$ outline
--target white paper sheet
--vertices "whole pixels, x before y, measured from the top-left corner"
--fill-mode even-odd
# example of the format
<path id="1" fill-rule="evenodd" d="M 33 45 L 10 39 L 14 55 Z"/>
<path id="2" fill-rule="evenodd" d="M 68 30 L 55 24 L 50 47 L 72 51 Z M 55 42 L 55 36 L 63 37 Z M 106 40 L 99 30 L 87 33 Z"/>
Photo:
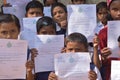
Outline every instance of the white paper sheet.
<path id="1" fill-rule="evenodd" d="M 37 34 L 36 24 L 38 20 L 40 17 L 37 17 L 33 18 L 23 18 L 23 24 L 24 30 L 28 30 L 33 32 Z"/>
<path id="2" fill-rule="evenodd" d="M 0 39 L 0 79 L 25 79 L 26 77 L 26 69 L 25 65 L 27 58 L 27 43 L 26 41 L 16 40 L 12 40 Z"/>
<path id="3" fill-rule="evenodd" d="M 26 6 L 28 2 L 33 1 L 31 0 L 6 0 L 8 4 L 9 3 L 12 5 L 19 5 Z"/>
<path id="4" fill-rule="evenodd" d="M 86 4 L 84 5 L 69 5 L 67 6 L 68 14 L 68 34 L 70 34 L 74 32 L 78 32 L 83 34 L 87 37 L 89 42 L 91 42 L 93 39 L 94 34 L 95 34 L 94 30 L 96 26 L 96 5 L 94 4 L 89 5 L 91 4 L 88 5 Z"/>
<path id="5" fill-rule="evenodd" d="M 36 48 L 35 45 L 37 33 L 36 24 L 37 20 L 41 17 L 36 17 L 34 18 L 23 18 L 23 30 L 20 35 L 20 39 L 25 40 L 29 41 L 28 42 L 29 48 L 31 49 L 32 48 Z"/>
<path id="6" fill-rule="evenodd" d="M 51 14 L 51 7 L 44 7 L 44 15 L 47 16 L 52 17 Z"/>
<path id="7" fill-rule="evenodd" d="M 59 54 L 55 55 L 55 72 L 58 77 L 58 80 L 89 80 L 88 77 L 88 73 L 90 69 L 90 63 L 91 61 L 89 53 L 85 52 L 87 53 L 83 52 L 84 53 L 80 52 L 82 53 L 67 53 Z"/>
<path id="8" fill-rule="evenodd" d="M 114 60 L 110 63 L 112 63 L 111 66 L 111 80 L 120 80 L 120 61 Z"/>
<path id="9" fill-rule="evenodd" d="M 120 57 L 120 54 L 117 53 L 119 53 L 119 49 L 118 42 L 117 40 L 120 35 L 120 21 L 108 21 L 108 47 L 111 48 L 112 53 L 111 56 L 112 57 Z"/>
<path id="10" fill-rule="evenodd" d="M 9 14 L 13 14 L 19 18 L 21 26 L 21 30 L 23 30 L 22 18 L 25 17 L 25 11 L 23 6 L 17 6 L 15 5 L 11 7 L 3 7 L 3 12 Z"/>
<path id="11" fill-rule="evenodd" d="M 36 48 L 35 44 L 37 36 L 36 33 L 32 32 L 29 30 L 23 30 L 25 31 L 21 31 L 20 36 L 20 40 L 24 40 L 28 41 L 28 46 L 31 50 L 31 48 Z"/>
<path id="12" fill-rule="evenodd" d="M 38 41 L 37 39 L 38 44 L 37 45 L 38 49 L 38 53 L 39 53 L 35 59 L 35 72 L 39 72 L 50 71 L 54 71 L 54 54 L 57 54 L 61 52 L 61 50 L 64 46 L 64 36 L 62 35 L 38 35 Z"/>

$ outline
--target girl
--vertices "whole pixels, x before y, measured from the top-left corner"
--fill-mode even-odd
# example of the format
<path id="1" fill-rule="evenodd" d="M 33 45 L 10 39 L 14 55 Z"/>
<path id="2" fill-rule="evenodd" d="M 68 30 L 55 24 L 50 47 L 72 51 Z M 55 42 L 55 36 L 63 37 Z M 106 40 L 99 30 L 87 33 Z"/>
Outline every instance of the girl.
<path id="1" fill-rule="evenodd" d="M 109 48 L 107 48 L 107 27 L 106 27 L 102 29 L 99 33 L 100 44 L 101 54 L 103 58 L 102 57 L 102 61 L 103 65 L 102 63 L 101 73 L 103 78 L 103 80 L 109 80 L 110 78 L 110 66 L 109 68 L 110 64 L 108 64 L 112 62 L 106 58 L 108 58 L 108 57 L 111 53 Z M 109 3 L 108 10 L 109 8 L 109 13 L 108 20 L 120 20 L 120 5 L 119 7 L 120 3 L 120 0 L 113 0 Z"/>
<path id="2" fill-rule="evenodd" d="M 9 14 L 0 14 L 0 39 L 16 39 L 17 41 L 18 37 L 18 36 L 20 32 L 20 24 L 18 19 L 15 15 Z M 23 79 L 7 79 L 9 80 L 25 80 Z M 4 80 L 4 79 L 0 79 L 3 80 Z M 7 70 L 6 69 L 6 71 L 7 71 Z M 5 80 L 6 80 L 6 79 L 5 79 Z"/>
<path id="3" fill-rule="evenodd" d="M 16 16 L 9 14 L 1 14 L 0 17 L 0 38 L 9 39 L 18 39 L 18 36 L 20 32 L 20 24 L 18 18 Z"/>

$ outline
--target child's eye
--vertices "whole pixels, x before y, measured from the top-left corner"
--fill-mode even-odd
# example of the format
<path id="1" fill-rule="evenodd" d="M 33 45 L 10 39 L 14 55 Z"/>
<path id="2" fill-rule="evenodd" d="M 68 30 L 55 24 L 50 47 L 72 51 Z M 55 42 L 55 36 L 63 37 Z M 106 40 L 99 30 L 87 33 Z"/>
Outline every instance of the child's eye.
<path id="1" fill-rule="evenodd" d="M 114 11 L 118 11 L 118 9 L 117 8 L 113 8 Z"/>
<path id="2" fill-rule="evenodd" d="M 1 34 L 6 35 L 7 35 L 8 32 L 6 31 L 2 31 Z"/>
<path id="3" fill-rule="evenodd" d="M 35 13 L 33 12 L 29 13 L 33 15 Z"/>
<path id="4" fill-rule="evenodd" d="M 60 14 L 64 13 L 62 12 L 64 11 L 59 11 Z"/>
<path id="5" fill-rule="evenodd" d="M 41 34 L 48 34 L 46 33 L 48 32 L 45 31 L 41 32 Z"/>
<path id="6" fill-rule="evenodd" d="M 74 49 L 70 48 L 67 50 L 71 51 Z"/>
<path id="7" fill-rule="evenodd" d="M 17 32 L 15 30 L 11 30 L 12 33 Z"/>

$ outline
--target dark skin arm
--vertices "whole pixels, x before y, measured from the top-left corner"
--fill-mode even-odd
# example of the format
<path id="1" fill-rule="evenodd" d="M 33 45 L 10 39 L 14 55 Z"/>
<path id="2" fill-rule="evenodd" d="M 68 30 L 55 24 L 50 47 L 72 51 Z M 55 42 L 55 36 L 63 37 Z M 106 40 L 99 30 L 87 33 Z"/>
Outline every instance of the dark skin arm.
<path id="1" fill-rule="evenodd" d="M 99 42 L 98 35 L 96 34 L 93 40 L 93 47 L 94 51 L 93 60 L 95 67 L 96 65 L 99 70 L 101 66 L 100 58 L 99 60 L 98 48 Z"/>

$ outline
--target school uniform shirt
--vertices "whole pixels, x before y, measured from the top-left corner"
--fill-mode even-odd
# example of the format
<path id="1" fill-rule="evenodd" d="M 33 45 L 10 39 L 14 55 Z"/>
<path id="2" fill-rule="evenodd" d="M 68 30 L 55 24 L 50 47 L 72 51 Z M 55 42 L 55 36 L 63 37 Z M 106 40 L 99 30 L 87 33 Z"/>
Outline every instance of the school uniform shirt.
<path id="1" fill-rule="evenodd" d="M 103 80 L 110 80 L 111 74 L 111 61 L 114 60 L 120 60 L 120 58 L 111 57 L 109 58 L 108 59 L 103 62 L 105 62 L 104 67 L 104 76 Z"/>
<path id="2" fill-rule="evenodd" d="M 98 22 L 96 27 L 94 31 L 95 33 L 99 34 L 99 31 L 103 29 L 104 27 L 104 25 L 100 22 Z"/>
<path id="3" fill-rule="evenodd" d="M 107 28 L 108 30 L 107 26 L 101 30 L 100 31 L 98 36 L 100 41 L 100 50 L 104 48 L 105 47 L 107 47 Z"/>
<path id="4" fill-rule="evenodd" d="M 54 72 L 52 71 L 48 71 L 44 72 L 39 72 L 35 74 L 35 80 L 48 80 L 48 75 L 49 77 L 50 72 Z"/>
<path id="5" fill-rule="evenodd" d="M 56 34 L 58 35 L 62 35 L 62 34 L 66 36 L 67 35 L 67 31 L 68 30 L 61 28 L 60 27 L 56 22 Z"/>
<path id="6" fill-rule="evenodd" d="M 108 27 L 106 27 L 101 30 L 100 31 L 98 36 L 100 41 L 100 45 L 99 43 L 100 47 L 99 45 L 101 51 L 104 47 L 107 47 L 107 31 Z M 105 77 L 106 73 L 105 74 L 106 70 L 106 67 L 107 61 L 102 61 L 102 66 L 100 70 L 101 74 L 103 80 L 105 80 L 105 79 L 106 75 Z"/>
<path id="7" fill-rule="evenodd" d="M 95 80 L 103 80 L 100 73 L 99 69 L 96 67 L 95 66 L 94 71 L 95 71 L 97 75 L 97 79 Z"/>

